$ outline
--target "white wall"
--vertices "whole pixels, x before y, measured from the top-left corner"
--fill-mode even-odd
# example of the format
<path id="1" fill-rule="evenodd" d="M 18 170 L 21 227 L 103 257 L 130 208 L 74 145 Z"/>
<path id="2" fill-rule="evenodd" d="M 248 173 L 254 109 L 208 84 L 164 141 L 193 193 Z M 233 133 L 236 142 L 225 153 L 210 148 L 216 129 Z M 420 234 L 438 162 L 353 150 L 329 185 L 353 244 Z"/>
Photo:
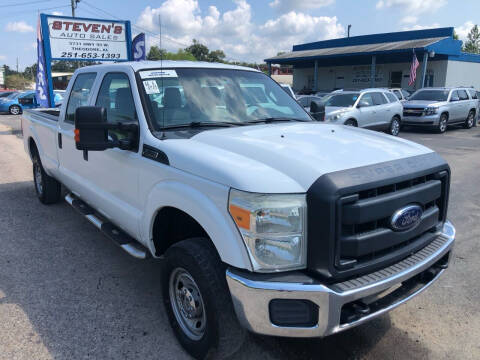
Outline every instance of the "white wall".
<path id="1" fill-rule="evenodd" d="M 365 88 L 371 86 L 370 79 L 370 65 L 360 65 L 356 66 L 318 67 L 318 90 L 332 90 L 338 88 Z M 420 86 L 422 71 L 422 62 L 417 70 L 417 80 L 413 87 L 408 87 L 409 76 L 411 63 L 394 63 L 390 64 L 378 64 L 376 67 L 376 87 L 390 87 L 390 72 L 402 71 L 402 79 L 401 86 L 406 89 L 414 90 Z M 304 87 L 309 88 L 313 85 L 313 81 L 314 69 L 313 68 L 294 68 L 293 75 L 293 87 L 296 91 L 300 90 Z M 433 86 L 445 86 L 445 82 L 447 70 L 447 61 L 429 61 L 427 64 L 427 73 L 433 74 Z"/>
<path id="2" fill-rule="evenodd" d="M 480 88 L 480 63 L 467 62 L 459 61 L 455 61 L 449 60 L 448 65 L 446 77 L 446 82 L 445 86 L 474 86 L 478 91 Z"/>

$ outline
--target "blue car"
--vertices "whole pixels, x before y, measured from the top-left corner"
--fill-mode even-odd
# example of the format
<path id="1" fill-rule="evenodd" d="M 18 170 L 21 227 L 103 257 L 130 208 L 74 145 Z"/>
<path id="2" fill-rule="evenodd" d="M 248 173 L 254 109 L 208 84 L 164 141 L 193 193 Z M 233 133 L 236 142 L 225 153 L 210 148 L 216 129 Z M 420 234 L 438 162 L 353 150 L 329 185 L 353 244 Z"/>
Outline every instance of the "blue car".
<path id="1" fill-rule="evenodd" d="M 12 115 L 17 115 L 22 113 L 24 109 L 28 109 L 35 108 L 39 107 L 36 97 L 36 91 L 34 90 L 27 91 L 18 93 L 14 93 L 6 97 L 0 99 L 0 112 L 7 112 Z M 63 98 L 60 93 L 55 92 L 55 97 L 54 99 L 56 107 L 62 102 Z"/>

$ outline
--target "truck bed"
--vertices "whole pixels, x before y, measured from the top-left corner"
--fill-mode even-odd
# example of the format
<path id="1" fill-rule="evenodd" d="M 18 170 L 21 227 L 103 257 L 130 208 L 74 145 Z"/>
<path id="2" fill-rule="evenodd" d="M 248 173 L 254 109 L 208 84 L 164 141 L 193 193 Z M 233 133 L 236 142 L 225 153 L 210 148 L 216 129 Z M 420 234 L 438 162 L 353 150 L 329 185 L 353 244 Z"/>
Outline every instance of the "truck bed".
<path id="1" fill-rule="evenodd" d="M 28 109 L 24 110 L 24 113 L 28 113 L 34 119 L 40 120 L 41 119 L 45 119 L 53 121 L 58 122 L 58 121 L 60 114 L 60 109 L 58 108 L 38 108 L 36 109 Z"/>

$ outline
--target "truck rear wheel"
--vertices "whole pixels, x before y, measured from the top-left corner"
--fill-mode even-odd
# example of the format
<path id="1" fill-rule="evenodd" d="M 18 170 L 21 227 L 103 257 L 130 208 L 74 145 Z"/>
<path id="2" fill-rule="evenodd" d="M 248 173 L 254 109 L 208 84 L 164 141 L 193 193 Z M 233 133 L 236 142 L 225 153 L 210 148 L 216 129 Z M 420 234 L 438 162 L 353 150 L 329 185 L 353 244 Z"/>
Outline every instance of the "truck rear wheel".
<path id="1" fill-rule="evenodd" d="M 56 203 L 60 200 L 61 196 L 61 184 L 55 179 L 47 174 L 43 168 L 40 158 L 35 148 L 32 159 L 33 163 L 33 177 L 37 196 L 43 204 L 51 204 Z"/>
<path id="2" fill-rule="evenodd" d="M 163 301 L 172 327 L 178 340 L 187 352 L 195 358 L 200 359 L 216 357 L 224 358 L 234 353 L 242 345 L 246 332 L 239 324 L 235 314 L 225 275 L 225 267 L 209 239 L 202 238 L 186 239 L 174 245 L 167 251 L 165 266 L 162 272 Z"/>

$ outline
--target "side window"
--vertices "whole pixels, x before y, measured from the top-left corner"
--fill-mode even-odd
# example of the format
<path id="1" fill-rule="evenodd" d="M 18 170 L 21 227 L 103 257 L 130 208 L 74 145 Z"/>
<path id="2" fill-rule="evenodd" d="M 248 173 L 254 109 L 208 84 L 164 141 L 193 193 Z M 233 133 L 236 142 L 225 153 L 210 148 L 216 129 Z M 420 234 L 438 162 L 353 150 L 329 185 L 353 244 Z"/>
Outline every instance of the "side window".
<path id="1" fill-rule="evenodd" d="M 398 99 L 398 100 L 402 100 L 402 95 L 399 90 L 395 90 L 393 91 L 395 95 Z"/>
<path id="2" fill-rule="evenodd" d="M 373 103 L 372 93 L 365 93 L 367 94 L 363 94 L 360 100 L 360 102 L 364 102 L 365 103 L 369 105 L 367 106 L 373 106 L 374 102 Z"/>
<path id="3" fill-rule="evenodd" d="M 451 96 L 450 101 L 459 101 L 459 98 L 458 91 L 452 91 L 452 92 Z"/>
<path id="4" fill-rule="evenodd" d="M 391 103 L 397 102 L 398 100 L 398 98 L 392 93 L 385 93 L 385 94 Z"/>
<path id="5" fill-rule="evenodd" d="M 477 93 L 476 91 L 472 89 L 473 90 L 469 90 L 470 95 L 472 99 L 478 99 Z"/>
<path id="6" fill-rule="evenodd" d="M 372 96 L 374 105 L 382 105 L 386 103 L 388 103 L 387 102 L 384 96 L 379 92 L 374 92 L 376 93 L 372 93 Z"/>
<path id="7" fill-rule="evenodd" d="M 107 117 L 107 122 L 111 123 L 128 122 L 137 121 L 137 116 L 133 97 L 128 76 L 124 73 L 109 73 L 104 76 L 97 98 L 95 105 L 106 109 Z"/>
<path id="8" fill-rule="evenodd" d="M 82 73 L 84 74 L 79 74 L 76 78 L 69 97 L 66 113 L 65 120 L 66 122 L 73 123 L 75 114 L 77 107 L 84 106 L 88 105 L 88 99 L 96 77 L 96 73 Z"/>
<path id="9" fill-rule="evenodd" d="M 464 90 L 458 90 L 458 92 L 460 100 L 469 100 L 469 98 L 467 92 Z"/>

